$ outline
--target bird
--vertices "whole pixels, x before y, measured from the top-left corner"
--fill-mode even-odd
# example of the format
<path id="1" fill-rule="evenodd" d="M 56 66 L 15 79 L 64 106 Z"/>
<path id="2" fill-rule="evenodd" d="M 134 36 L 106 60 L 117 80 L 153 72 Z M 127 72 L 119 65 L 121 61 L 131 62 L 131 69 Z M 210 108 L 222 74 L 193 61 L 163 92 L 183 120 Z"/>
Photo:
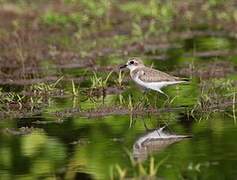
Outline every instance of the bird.
<path id="1" fill-rule="evenodd" d="M 151 89 L 163 94 L 167 97 L 169 98 L 167 94 L 166 94 L 160 89 L 162 88 L 169 85 L 173 85 L 187 82 L 188 81 L 182 78 L 170 75 L 166 73 L 150 67 L 146 67 L 141 59 L 134 57 L 136 58 L 132 58 L 128 59 L 127 63 L 121 66 L 120 65 L 120 69 L 128 68 L 130 71 L 130 75 L 133 80 L 138 84 L 146 89 Z"/>

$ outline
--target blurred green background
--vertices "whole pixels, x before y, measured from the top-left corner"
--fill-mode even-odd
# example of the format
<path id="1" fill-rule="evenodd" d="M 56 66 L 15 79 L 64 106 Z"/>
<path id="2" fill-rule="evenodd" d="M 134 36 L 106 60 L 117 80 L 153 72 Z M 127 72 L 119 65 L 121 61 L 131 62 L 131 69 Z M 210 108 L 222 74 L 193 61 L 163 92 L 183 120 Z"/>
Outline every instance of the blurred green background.
<path id="1" fill-rule="evenodd" d="M 0 0 L 0 179 L 117 179 L 134 178 L 195 179 L 237 179 L 236 128 L 236 105 L 237 63 L 237 1 L 209 0 L 186 1 L 176 0 L 143 0 L 139 1 L 117 0 Z M 149 92 L 141 104 L 143 93 L 137 85 L 130 81 L 128 72 L 119 72 L 118 67 L 134 56 L 142 58 L 145 64 L 177 76 L 189 78 L 190 84 L 168 87 L 163 90 L 170 96 L 170 101 L 156 92 Z M 133 165 L 134 146 L 139 138 L 147 134 L 147 129 L 155 129 L 167 125 L 171 132 L 178 134 L 188 134 L 194 137 L 173 144 L 159 151 L 158 148 L 148 149 L 142 155 L 144 161 Z M 152 171 L 152 162 L 158 169 Z"/>

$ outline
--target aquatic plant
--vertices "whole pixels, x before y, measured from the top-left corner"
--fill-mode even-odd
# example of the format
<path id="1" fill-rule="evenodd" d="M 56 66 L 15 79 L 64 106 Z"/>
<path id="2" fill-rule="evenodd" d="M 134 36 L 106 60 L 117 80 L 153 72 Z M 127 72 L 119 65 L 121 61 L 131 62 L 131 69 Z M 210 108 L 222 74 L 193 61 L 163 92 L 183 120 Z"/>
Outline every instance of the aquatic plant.
<path id="1" fill-rule="evenodd" d="M 116 84 L 120 87 L 122 87 L 122 83 L 124 79 L 125 75 L 121 72 L 123 71 L 119 71 L 118 77 L 119 78 L 115 80 Z"/>
<path id="2" fill-rule="evenodd" d="M 49 94 L 58 89 L 56 87 L 63 78 L 63 76 L 61 77 L 53 83 L 43 83 L 45 82 L 34 84 L 30 86 L 30 90 L 35 94 Z"/>
<path id="3" fill-rule="evenodd" d="M 25 96 L 15 92 L 6 92 L 8 93 L 2 92 L 2 90 L 0 87 L 0 108 L 3 109 L 9 110 L 9 108 L 7 108 L 10 104 L 14 104 L 14 103 L 19 105 L 19 108 L 17 109 L 22 109 L 22 105 L 24 100 L 25 100 Z"/>
<path id="4" fill-rule="evenodd" d="M 111 179 L 125 179 L 129 178 L 134 179 L 150 179 L 157 178 L 158 174 L 159 167 L 167 160 L 167 157 L 158 162 L 159 163 L 155 162 L 154 157 L 151 156 L 149 160 L 148 165 L 143 164 L 145 163 L 140 162 L 136 162 L 131 155 L 131 153 L 128 154 L 130 154 L 129 156 L 131 168 L 133 169 L 131 173 L 129 168 L 122 168 L 120 165 L 116 164 L 116 165 L 111 167 L 110 172 Z"/>
<path id="5" fill-rule="evenodd" d="M 71 80 L 72 88 L 72 95 L 75 96 L 79 96 L 80 92 L 79 87 L 80 86 L 76 87 L 74 82 L 75 81 Z"/>
<path id="6" fill-rule="evenodd" d="M 91 77 L 91 81 L 92 83 L 91 88 L 100 88 L 104 89 L 106 88 L 108 84 L 107 83 L 110 77 L 113 72 L 114 71 L 110 71 L 106 77 L 105 80 L 103 77 L 99 77 L 97 73 L 95 72 L 93 72 L 93 76 Z"/>
<path id="7" fill-rule="evenodd" d="M 198 99 L 196 103 L 193 107 L 191 111 L 191 115 L 196 118 L 196 114 L 201 114 L 201 118 L 204 119 L 208 119 L 211 113 L 220 110 L 221 107 L 226 108 L 230 106 L 232 106 L 233 112 L 233 116 L 234 118 L 235 110 L 235 104 L 236 102 L 235 97 L 236 89 L 234 81 L 221 79 L 217 80 L 212 80 L 207 82 L 203 82 L 202 86 L 201 87 L 201 91 Z"/>

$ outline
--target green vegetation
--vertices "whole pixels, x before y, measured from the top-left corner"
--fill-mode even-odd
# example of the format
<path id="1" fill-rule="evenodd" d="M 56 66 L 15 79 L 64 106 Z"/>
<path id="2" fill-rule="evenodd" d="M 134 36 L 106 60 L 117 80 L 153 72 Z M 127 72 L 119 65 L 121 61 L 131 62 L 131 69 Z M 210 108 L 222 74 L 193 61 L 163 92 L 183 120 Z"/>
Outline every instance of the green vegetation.
<path id="1" fill-rule="evenodd" d="M 159 162 L 160 163 L 155 163 L 154 158 L 151 157 L 149 161 L 148 167 L 144 167 L 143 163 L 138 163 L 133 160 L 133 157 L 130 157 L 131 162 L 132 166 L 133 170 L 134 169 L 132 178 L 135 179 L 152 179 L 156 177 L 158 172 L 158 170 L 161 165 L 161 164 L 165 162 L 165 158 L 164 160 Z M 129 177 L 127 174 L 127 169 L 124 169 L 122 168 L 118 165 L 116 165 L 113 169 L 112 167 L 111 178 L 112 179 L 117 179 L 117 178 L 121 179 L 125 179 Z"/>
<path id="2" fill-rule="evenodd" d="M 221 0 L 195 1 L 167 0 L 126 1 L 104 0 L 57 0 L 51 1 L 41 0 L 37 1 L 23 0 L 0 0 L 0 7 L 0 175 L 1 179 L 78 179 L 82 178 L 103 179 L 227 179 L 237 177 L 236 168 L 236 104 L 237 34 L 236 30 L 237 14 L 234 0 L 225 1 Z M 119 71 L 119 66 L 132 56 L 141 57 L 145 64 L 174 75 L 190 79 L 189 83 L 163 88 L 168 97 L 153 91 L 144 92 L 130 80 L 128 71 Z M 142 135 L 165 125 L 172 133 L 193 135 L 192 139 L 185 140 L 166 147 L 165 142 L 159 147 L 154 140 L 150 149 L 136 146 L 136 143 Z M 135 155 L 144 162 L 136 161 Z M 140 152 L 134 152 L 137 147 Z"/>
<path id="3" fill-rule="evenodd" d="M 112 72 L 113 71 L 109 72 L 106 78 L 104 80 L 102 77 L 98 77 L 98 76 L 94 71 L 93 74 L 94 74 L 92 78 L 91 77 L 91 81 L 92 83 L 91 88 L 101 88 L 106 89 L 106 87 L 108 87 L 107 81 L 108 82 L 110 75 L 111 77 Z"/>

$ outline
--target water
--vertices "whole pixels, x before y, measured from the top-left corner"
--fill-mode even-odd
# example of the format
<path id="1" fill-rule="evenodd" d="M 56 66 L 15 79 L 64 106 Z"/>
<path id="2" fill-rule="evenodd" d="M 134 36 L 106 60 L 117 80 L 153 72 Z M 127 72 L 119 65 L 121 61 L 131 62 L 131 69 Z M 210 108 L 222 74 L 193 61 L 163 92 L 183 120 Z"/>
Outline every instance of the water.
<path id="1" fill-rule="evenodd" d="M 236 91 L 236 64 L 237 60 L 236 51 L 236 38 L 227 36 L 224 32 L 211 33 L 213 28 L 197 30 L 191 35 L 192 28 L 188 27 L 188 31 L 166 34 L 167 42 L 161 44 L 159 37 L 151 38 L 147 41 L 129 44 L 128 49 L 116 47 L 116 38 L 122 44 L 130 39 L 128 31 L 123 29 L 112 33 L 118 33 L 116 37 L 105 39 L 103 36 L 93 43 L 85 41 L 89 47 L 100 47 L 109 42 L 101 56 L 98 52 L 87 56 L 87 52 L 81 52 L 86 60 L 95 58 L 94 64 L 82 63 L 71 53 L 84 48 L 75 46 L 79 40 L 74 41 L 73 50 L 67 57 L 67 50 L 71 50 L 70 44 L 72 40 L 64 38 L 72 32 L 65 33 L 63 37 L 49 39 L 45 38 L 55 46 L 45 45 L 54 56 L 46 55 L 45 60 L 40 66 L 39 74 L 30 71 L 30 77 L 43 77 L 55 79 L 64 76 L 65 80 L 58 83 L 59 91 L 47 94 L 53 86 L 38 85 L 35 89 L 46 89 L 46 93 L 41 93 L 36 97 L 28 92 L 31 81 L 7 78 L 1 78 L 0 82 L 3 94 L 9 92 L 21 92 L 26 91 L 26 99 L 21 110 L 18 97 L 14 96 L 13 100 L 8 102 L 7 109 L 5 100 L 0 101 L 0 169 L 0 179 L 103 179 L 110 179 L 113 175 L 118 179 L 118 167 L 126 171 L 127 178 L 137 174 L 137 167 L 133 167 L 133 158 L 139 161 L 147 169 L 153 157 L 155 165 L 159 165 L 157 176 L 168 180 L 185 179 L 237 179 L 237 145 L 236 141 L 237 133 L 235 97 Z M 147 65 L 151 65 L 155 68 L 177 75 L 189 77 L 191 80 L 189 84 L 168 87 L 164 90 L 170 97 L 169 103 L 165 96 L 152 91 L 140 102 L 144 95 L 134 83 L 129 81 L 127 72 L 124 73 L 123 88 L 118 87 L 118 66 L 123 63 L 129 56 L 141 56 Z M 145 137 L 153 130 L 165 126 L 169 132 L 179 135 L 188 135 L 193 137 L 171 142 L 146 142 L 144 149 L 136 151 L 137 144 L 141 137 Z M 103 91 L 99 87 L 91 93 L 92 80 L 97 81 L 93 71 L 97 74 L 98 81 L 107 77 L 112 68 L 115 72 L 111 76 L 105 89 L 110 92 L 102 99 Z M 72 95 L 72 83 L 70 78 L 74 79 L 75 85 L 81 91 L 77 97 Z M 133 24 L 135 36 L 142 30 Z M 75 32 L 72 39 L 80 38 L 82 32 Z M 49 15 L 49 20 L 53 20 L 59 16 Z M 61 94 L 61 90 L 70 91 L 71 94 Z M 110 52 L 109 46 L 111 42 L 115 48 Z M 5 73 L 9 73 L 11 67 L 6 66 Z M 161 11 L 169 16 L 169 9 Z M 143 109 L 135 110 L 141 104 Z M 222 18 L 227 18 L 224 14 L 220 14 Z M 55 59 L 63 61 L 58 64 Z M 19 26 L 16 20 L 15 27 Z M 30 104 L 35 104 L 35 108 Z M 150 112 L 149 107 L 153 107 Z M 129 111 L 133 109 L 133 114 Z"/>
<path id="2" fill-rule="evenodd" d="M 146 122 L 150 129 L 157 127 L 155 122 L 162 122 L 162 114 L 158 117 L 155 116 L 138 118 L 136 123 L 132 128 L 128 128 L 130 119 L 128 115 L 120 116 L 111 116 L 99 118 L 91 118 L 89 119 L 76 116 L 68 118 L 61 124 L 31 125 L 39 129 L 28 135 L 18 136 L 2 132 L 0 144 L 1 164 L 1 177 L 5 179 L 18 178 L 28 178 L 41 177 L 43 178 L 59 176 L 65 173 L 65 177 L 83 177 L 99 179 L 108 179 L 110 167 L 118 163 L 123 167 L 131 168 L 128 154 L 126 152 L 133 152 L 133 146 L 140 136 L 147 134 L 142 119 Z M 207 179 L 234 179 L 237 177 L 236 166 L 237 159 L 236 148 L 236 142 L 237 130 L 232 118 L 222 113 L 216 113 L 207 120 L 203 120 L 199 122 L 192 121 L 187 124 L 183 122 L 186 117 L 179 113 L 174 113 L 175 118 L 169 127 L 171 131 L 181 134 L 192 134 L 192 138 L 178 142 L 166 147 L 158 152 L 154 148 L 150 153 L 154 156 L 156 163 L 166 158 L 165 162 L 161 166 L 158 173 L 160 177 L 165 177 L 168 179 L 196 178 Z M 1 127 L 16 128 L 25 127 L 27 122 L 35 120 L 45 121 L 48 118 L 37 118 L 33 119 L 1 120 Z M 149 160 L 149 153 L 147 157 Z"/>

